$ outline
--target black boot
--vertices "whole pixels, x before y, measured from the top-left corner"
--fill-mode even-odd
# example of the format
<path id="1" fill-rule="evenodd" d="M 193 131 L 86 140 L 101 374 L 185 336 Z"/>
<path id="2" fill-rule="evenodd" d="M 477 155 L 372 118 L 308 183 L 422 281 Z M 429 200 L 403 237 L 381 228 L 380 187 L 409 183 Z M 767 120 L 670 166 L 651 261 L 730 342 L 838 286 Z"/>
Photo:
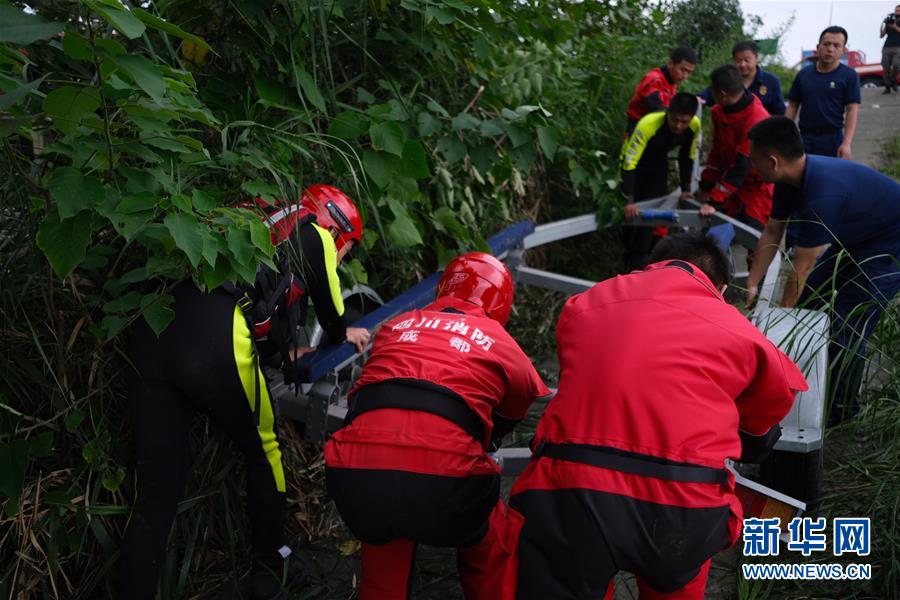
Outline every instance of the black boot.
<path id="1" fill-rule="evenodd" d="M 301 553 L 284 546 L 275 556 L 264 560 L 255 560 L 250 577 L 251 588 L 250 599 L 255 600 L 283 600 L 288 598 L 288 592 L 298 590 L 309 575 L 309 566 L 307 558 Z"/>
<path id="2" fill-rule="evenodd" d="M 883 90 L 882 94 L 890 94 L 892 90 L 892 87 L 890 86 L 885 86 L 884 90 Z"/>

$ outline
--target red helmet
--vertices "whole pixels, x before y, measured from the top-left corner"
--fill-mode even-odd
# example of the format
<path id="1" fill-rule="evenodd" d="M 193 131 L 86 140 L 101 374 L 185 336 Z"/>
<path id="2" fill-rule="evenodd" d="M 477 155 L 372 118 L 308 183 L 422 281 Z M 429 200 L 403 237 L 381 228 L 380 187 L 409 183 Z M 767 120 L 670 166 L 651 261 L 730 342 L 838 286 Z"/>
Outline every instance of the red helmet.
<path id="1" fill-rule="evenodd" d="M 437 287 L 437 298 L 451 296 L 483 307 L 488 316 L 505 326 L 508 320 L 513 301 L 514 287 L 512 276 L 504 264 L 494 256 L 481 252 L 473 252 L 455 258 L 448 263 Z"/>
<path id="2" fill-rule="evenodd" d="M 316 221 L 321 227 L 338 232 L 335 241 L 336 248 L 339 253 L 343 247 L 352 242 L 360 243 L 362 239 L 362 219 L 356 206 L 352 200 L 339 189 L 328 185 L 317 184 L 309 187 L 303 191 L 300 202 L 302 207 L 316 215 Z"/>

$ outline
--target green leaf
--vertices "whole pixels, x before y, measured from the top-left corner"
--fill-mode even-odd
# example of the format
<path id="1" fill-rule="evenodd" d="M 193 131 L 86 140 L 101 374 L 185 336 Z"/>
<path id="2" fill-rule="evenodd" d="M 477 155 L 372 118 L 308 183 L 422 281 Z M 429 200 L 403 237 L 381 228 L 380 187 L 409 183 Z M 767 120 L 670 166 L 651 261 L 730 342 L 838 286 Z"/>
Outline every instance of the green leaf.
<path id="1" fill-rule="evenodd" d="M 558 133 L 556 129 L 539 126 L 537 129 L 538 140 L 543 153 L 548 159 L 552 161 L 555 155 L 558 145 Z"/>
<path id="2" fill-rule="evenodd" d="M 70 432 L 76 431 L 85 418 L 85 412 L 81 409 L 77 409 L 65 418 L 64 422 L 66 430 Z"/>
<path id="3" fill-rule="evenodd" d="M 530 141 L 531 137 L 530 133 L 518 125 L 511 125 L 508 127 L 507 132 L 514 148 L 518 147 Z"/>
<path id="4" fill-rule="evenodd" d="M 192 196 L 193 204 L 196 210 L 204 212 L 212 210 L 218 206 L 218 202 L 215 196 L 201 189 L 194 189 L 192 192 Z"/>
<path id="5" fill-rule="evenodd" d="M 437 113 L 442 116 L 449 119 L 450 117 L 449 113 L 447 112 L 445 108 L 432 98 L 427 102 L 427 108 L 432 112 Z"/>
<path id="6" fill-rule="evenodd" d="M 521 146 L 510 151 L 510 155 L 519 170 L 526 173 L 530 170 L 536 158 L 536 147 L 534 143 L 529 141 L 528 143 Z"/>
<path id="7" fill-rule="evenodd" d="M 442 154 L 449 165 L 454 164 L 462 159 L 466 154 L 466 146 L 460 140 L 455 137 L 443 137 L 438 142 L 436 149 Z"/>
<path id="8" fill-rule="evenodd" d="M 169 198 L 173 205 L 181 211 L 187 213 L 193 212 L 193 208 L 191 203 L 191 199 L 187 196 L 183 194 L 174 194 Z"/>
<path id="9" fill-rule="evenodd" d="M 115 8 L 106 3 L 102 4 L 97 1 L 87 0 L 86 5 L 93 11 L 99 15 L 117 30 L 130 39 L 134 39 L 141 36 L 147 27 L 134 15 L 123 8 Z"/>
<path id="10" fill-rule="evenodd" d="M 5 42 L 22 45 L 27 45 L 39 40 L 48 39 L 63 31 L 65 27 L 64 23 L 51 22 L 36 14 L 29 14 L 5 2 L 0 4 L 0 42 Z"/>
<path id="11" fill-rule="evenodd" d="M 460 113 L 452 119 L 452 126 L 454 130 L 474 130 L 480 128 L 481 122 L 479 119 L 468 113 Z"/>
<path id="12" fill-rule="evenodd" d="M 397 246 L 402 247 L 410 247 L 420 245 L 423 241 L 420 234 L 413 221 L 407 216 L 402 216 L 395 219 L 388 229 L 388 234 Z"/>
<path id="13" fill-rule="evenodd" d="M 229 261 L 222 259 L 217 262 L 214 266 L 210 265 L 204 267 L 203 272 L 203 279 L 208 291 L 218 287 L 227 280 L 232 277 L 232 270 Z"/>
<path id="14" fill-rule="evenodd" d="M 378 152 L 367 149 L 363 151 L 363 164 L 365 171 L 375 184 L 384 189 L 390 182 L 399 167 L 399 161 L 395 156 L 382 152 Z"/>
<path id="15" fill-rule="evenodd" d="M 157 102 L 161 101 L 166 91 L 166 83 L 160 70 L 148 59 L 141 55 L 132 54 L 128 55 L 123 55 L 115 58 L 115 63 L 128 74 L 131 79 L 145 92 Z"/>
<path id="16" fill-rule="evenodd" d="M 92 114 L 99 108 L 101 101 L 99 90 L 93 87 L 83 87 L 65 86 L 52 91 L 44 98 L 43 107 L 45 113 L 52 118 L 56 127 L 66 135 L 73 133 L 85 115 Z"/>
<path id="17" fill-rule="evenodd" d="M 276 187 L 266 182 L 257 180 L 253 180 L 249 181 L 245 181 L 241 187 L 255 198 L 262 198 L 271 203 L 278 199 L 281 195 L 281 191 Z"/>
<path id="18" fill-rule="evenodd" d="M 256 219 L 248 221 L 251 242 L 255 247 L 262 251 L 268 256 L 274 255 L 274 248 L 271 241 L 272 237 L 271 232 L 262 220 Z"/>
<path id="19" fill-rule="evenodd" d="M 82 210 L 93 206 L 105 197 L 105 192 L 101 181 L 94 175 L 85 176 L 81 171 L 73 167 L 59 167 L 52 172 L 48 182 L 48 187 L 54 200 L 56 200 L 60 218 L 66 219 L 75 215 Z"/>
<path id="20" fill-rule="evenodd" d="M 284 86 L 280 82 L 271 80 L 263 77 L 261 75 L 257 75 L 254 80 L 259 98 L 264 102 L 271 104 L 284 105 L 286 98 L 286 92 Z"/>
<path id="21" fill-rule="evenodd" d="M 104 38 L 95 40 L 94 45 L 102 50 L 111 57 L 119 56 L 127 53 L 127 52 L 124 46 L 116 40 Z"/>
<path id="22" fill-rule="evenodd" d="M 174 302 L 173 296 L 166 294 L 154 294 L 143 297 L 141 303 L 143 317 L 158 336 L 162 333 L 175 317 L 175 312 L 171 307 Z"/>
<path id="23" fill-rule="evenodd" d="M 85 258 L 87 246 L 90 242 L 91 232 L 91 211 L 82 211 L 73 217 L 61 220 L 55 211 L 50 213 L 45 217 L 38 230 L 36 238 L 37 244 L 47 257 L 52 267 L 60 278 L 65 278 Z"/>
<path id="24" fill-rule="evenodd" d="M 441 25 L 448 25 L 454 22 L 456 19 L 455 15 L 448 11 L 435 5 L 429 5 L 426 10 L 426 23 L 428 23 L 435 18 Z"/>
<path id="25" fill-rule="evenodd" d="M 124 295 L 108 302 L 103 305 L 104 312 L 108 314 L 121 313 L 126 313 L 135 310 L 141 306 L 142 295 L 138 292 L 132 291 Z"/>
<path id="26" fill-rule="evenodd" d="M 480 130 L 482 137 L 494 137 L 506 133 L 506 122 L 500 119 L 487 119 L 482 122 Z"/>
<path id="27" fill-rule="evenodd" d="M 295 68 L 295 75 L 299 84 L 303 91 L 305 97 L 320 111 L 324 113 L 327 112 L 325 101 L 321 93 L 314 80 L 309 73 L 299 66 Z"/>
<path id="28" fill-rule="evenodd" d="M 215 268 L 217 261 L 219 255 L 227 252 L 227 246 L 223 237 L 217 232 L 213 232 L 205 228 L 201 228 L 201 234 L 203 237 L 203 247 L 202 254 L 204 259 L 210 267 Z"/>
<path id="29" fill-rule="evenodd" d="M 158 195 L 151 192 L 138 192 L 140 193 L 131 194 L 124 196 L 122 200 L 116 207 L 116 212 L 124 214 L 129 214 L 153 209 L 157 207 L 160 199 Z"/>
<path id="30" fill-rule="evenodd" d="M 37 89 L 38 87 L 49 74 L 46 74 L 36 80 L 19 86 L 19 87 L 0 96 L 0 111 L 7 110 L 18 103 L 29 94 Z"/>
<path id="31" fill-rule="evenodd" d="M 254 252 L 254 247 L 251 241 L 249 231 L 238 229 L 230 229 L 226 234 L 226 240 L 228 249 L 231 253 L 233 258 L 232 264 L 238 271 L 242 271 L 242 267 L 252 266 L 255 272 L 256 265 L 253 260 Z"/>
<path id="32" fill-rule="evenodd" d="M 52 455 L 53 439 L 53 433 L 49 431 L 45 431 L 33 437 L 29 438 L 29 456 L 33 458 L 42 458 Z"/>
<path id="33" fill-rule="evenodd" d="M 346 140 L 354 140 L 362 134 L 367 131 L 367 119 L 359 113 L 351 111 L 346 111 L 337 115 L 332 122 L 328 132 L 331 135 Z"/>
<path id="34" fill-rule="evenodd" d="M 447 232 L 458 238 L 465 238 L 465 229 L 458 219 L 455 212 L 447 206 L 443 206 L 433 213 L 433 219 Z"/>
<path id="35" fill-rule="evenodd" d="M 498 157 L 497 149 L 491 144 L 483 144 L 469 150 L 469 153 L 472 163 L 480 174 L 486 174 L 492 167 L 495 163 Z"/>
<path id="36" fill-rule="evenodd" d="M 107 471 L 101 478 L 101 485 L 107 490 L 114 493 L 119 487 L 125 476 L 125 471 L 122 467 L 118 467 L 115 471 Z"/>
<path id="37" fill-rule="evenodd" d="M 417 120 L 419 135 L 424 138 L 440 131 L 442 126 L 440 121 L 429 112 L 423 111 L 419 113 Z"/>
<path id="38" fill-rule="evenodd" d="M 140 8 L 132 8 L 130 12 L 146 25 L 179 38 L 190 41 L 196 45 L 201 47 L 208 51 L 213 50 L 202 37 L 186 32 L 179 27 L 152 14 Z"/>
<path id="39" fill-rule="evenodd" d="M 0 444 L 0 498 L 9 498 L 13 500 L 6 511 L 16 510 L 24 481 L 28 460 L 28 453 L 29 445 L 28 440 L 20 439 L 13 439 L 8 443 Z"/>
<path id="40" fill-rule="evenodd" d="M 361 261 L 357 258 L 353 258 L 349 263 L 346 263 L 345 267 L 350 273 L 354 281 L 363 284 L 368 284 L 368 275 Z"/>
<path id="41" fill-rule="evenodd" d="M 427 156 L 423 147 L 418 141 L 408 139 L 403 148 L 402 157 L 400 164 L 399 173 L 404 176 L 415 179 L 422 179 L 430 176 L 430 171 L 428 165 Z"/>
<path id="42" fill-rule="evenodd" d="M 6 138 L 16 132 L 18 128 L 30 122 L 40 115 L 38 114 L 19 117 L 0 117 L 0 139 Z"/>
<path id="43" fill-rule="evenodd" d="M 182 213 L 170 213 L 165 217 L 164 222 L 175 241 L 177 247 L 183 251 L 188 258 L 192 266 L 196 268 L 199 264 L 203 249 L 203 239 L 199 231 L 200 225 L 197 220 L 193 215 Z"/>
<path id="44" fill-rule="evenodd" d="M 395 155 L 399 157 L 402 156 L 405 140 L 404 132 L 398 123 L 391 121 L 372 124 L 369 130 L 370 137 L 375 148 Z"/>
<path id="45" fill-rule="evenodd" d="M 170 137 L 151 135 L 147 135 L 141 134 L 141 140 L 146 144 L 160 149 L 184 154 L 190 152 L 189 148 L 179 141 Z"/>
<path id="46" fill-rule="evenodd" d="M 117 232 L 127 240 L 131 240 L 137 232 L 141 230 L 154 216 L 154 211 L 146 211 L 128 214 L 114 213 L 108 218 Z"/>
<path id="47" fill-rule="evenodd" d="M 90 46 L 88 39 L 73 31 L 68 31 L 63 38 L 63 45 L 64 53 L 71 58 L 78 60 L 91 60 L 93 55 L 93 51 Z"/>

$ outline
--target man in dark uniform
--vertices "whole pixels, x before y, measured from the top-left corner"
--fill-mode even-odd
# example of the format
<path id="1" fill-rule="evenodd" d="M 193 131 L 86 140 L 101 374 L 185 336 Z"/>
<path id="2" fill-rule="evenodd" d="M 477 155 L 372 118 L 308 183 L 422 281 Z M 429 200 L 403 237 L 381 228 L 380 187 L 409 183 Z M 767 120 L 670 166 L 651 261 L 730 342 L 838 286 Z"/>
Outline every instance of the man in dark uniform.
<path id="1" fill-rule="evenodd" d="M 693 49 L 685 47 L 677 47 L 671 54 L 666 65 L 653 69 L 646 74 L 636 87 L 627 109 L 627 120 L 626 135 L 630 135 L 639 120 L 649 112 L 664 110 L 677 91 L 677 87 L 692 74 L 698 61 L 696 53 Z"/>
<path id="2" fill-rule="evenodd" d="M 897 90 L 897 78 L 900 74 L 900 5 L 897 5 L 891 15 L 882 22 L 880 30 L 880 37 L 886 37 L 882 52 L 882 62 L 884 89 L 883 93 L 888 94 Z"/>
<path id="3" fill-rule="evenodd" d="M 759 47 L 754 41 L 739 41 L 732 49 L 733 62 L 740 72 L 745 86 L 751 93 L 758 97 L 770 115 L 783 115 L 785 111 L 785 103 L 782 93 L 780 80 L 777 76 L 762 69 L 759 65 Z M 712 89 L 708 87 L 698 95 L 706 105 L 711 107 L 715 104 L 715 100 Z"/>
<path id="4" fill-rule="evenodd" d="M 752 160 L 761 177 L 776 184 L 772 214 L 760 238 L 748 279 L 748 301 L 752 301 L 790 221 L 796 233 L 792 271 L 785 285 L 781 306 L 831 307 L 831 332 L 829 386 L 832 402 L 829 419 L 833 425 L 854 415 L 860 410 L 858 396 L 865 365 L 866 343 L 891 300 L 900 290 L 900 185 L 894 180 L 862 164 L 833 158 L 805 154 L 799 132 L 793 122 L 785 118 L 772 118 L 758 124 L 750 132 Z"/>
<path id="5" fill-rule="evenodd" d="M 302 200 L 266 217 L 275 242 L 284 242 L 278 252 L 290 250 L 301 260 L 274 282 L 277 291 L 265 298 L 257 297 L 254 308 L 268 302 L 273 310 L 264 317 L 255 317 L 249 302 L 222 288 L 203 293 L 191 280 L 180 284 L 173 290 L 175 319 L 158 338 L 143 318 L 134 325 L 127 348 L 135 370 L 129 381 L 128 402 L 136 449 L 136 500 L 124 537 L 120 561 L 119 597 L 123 600 L 153 600 L 171 526 L 189 468 L 188 434 L 195 412 L 204 412 L 223 429 L 245 456 L 248 512 L 250 517 L 253 566 L 250 582 L 253 600 L 281 598 L 291 552 L 284 539 L 285 481 L 272 404 L 259 363 L 256 340 L 290 337 L 289 327 L 301 320 L 287 318 L 287 311 L 302 307 L 310 297 L 331 343 L 351 342 L 361 351 L 369 341 L 368 330 L 346 327 L 336 265 L 361 238 L 362 223 L 354 203 L 337 188 L 318 185 L 303 192 Z M 281 362 L 292 362 L 295 350 L 286 343 L 271 344 Z M 263 294 L 257 288 L 247 295 Z"/>
<path id="6" fill-rule="evenodd" d="M 749 157 L 749 140 L 746 134 L 753 125 L 769 116 L 758 98 L 745 89 L 738 69 L 732 65 L 722 65 L 711 73 L 712 86 L 718 102 L 712 109 L 713 141 L 704 170 L 701 174 L 697 199 L 704 203 L 699 212 L 705 216 L 719 210 L 758 230 L 762 230 L 771 210 L 772 185 L 762 181 L 753 169 Z"/>
<path id="7" fill-rule="evenodd" d="M 534 440 L 532 461 L 516 482 L 510 496 L 510 514 L 525 516 L 519 539 L 517 599 L 524 600 L 601 598 L 612 598 L 612 579 L 620 569 L 637 574 L 641 598 L 702 599 L 711 556 L 731 545 L 739 536 L 743 510 L 734 492 L 734 478 L 725 467 L 725 459 L 760 460 L 780 436 L 779 421 L 790 411 L 796 391 L 808 389 L 799 368 L 722 296 L 728 279 L 728 261 L 714 240 L 697 235 L 677 235 L 662 240 L 653 251 L 653 263 L 644 270 L 605 281 L 567 301 L 557 326 L 560 378 L 558 391 L 539 421 Z"/>
<path id="8" fill-rule="evenodd" d="M 627 222 L 636 219 L 639 211 L 635 202 L 668 195 L 669 151 L 679 147 L 678 162 L 682 199 L 691 197 L 691 179 L 701 124 L 696 115 L 698 101 L 693 94 L 682 92 L 674 96 L 665 112 L 651 112 L 640 120 L 632 134 L 623 145 L 620 158 L 622 178 L 622 190 L 628 201 L 623 210 L 623 217 Z M 624 227 L 623 232 L 623 242 L 625 246 L 625 263 L 628 271 L 645 267 L 655 239 L 665 236 L 666 228 L 658 232 L 646 227 Z"/>
<path id="9" fill-rule="evenodd" d="M 806 153 L 851 159 L 851 146 L 857 124 L 858 109 L 861 101 L 859 76 L 853 69 L 839 62 L 847 44 L 847 31 L 841 27 L 833 26 L 825 29 L 820 36 L 815 65 L 802 68 L 795 78 L 789 94 L 789 105 L 784 115 L 794 120 L 799 112 L 799 125 Z"/>
<path id="10" fill-rule="evenodd" d="M 327 487 L 350 531 L 363 542 L 360 592 L 362 600 L 406 600 L 416 543 L 459 548 L 459 573 L 467 600 L 504 598 L 513 582 L 504 579 L 497 557 L 507 542 L 505 507 L 499 501 L 500 468 L 485 452 L 524 417 L 533 401 L 550 393 L 528 358 L 504 328 L 514 299 L 512 277 L 500 261 L 485 253 L 471 253 L 451 260 L 441 278 L 435 302 L 423 309 L 402 314 L 382 326 L 356 388 L 351 392 L 348 422 L 325 446 Z"/>

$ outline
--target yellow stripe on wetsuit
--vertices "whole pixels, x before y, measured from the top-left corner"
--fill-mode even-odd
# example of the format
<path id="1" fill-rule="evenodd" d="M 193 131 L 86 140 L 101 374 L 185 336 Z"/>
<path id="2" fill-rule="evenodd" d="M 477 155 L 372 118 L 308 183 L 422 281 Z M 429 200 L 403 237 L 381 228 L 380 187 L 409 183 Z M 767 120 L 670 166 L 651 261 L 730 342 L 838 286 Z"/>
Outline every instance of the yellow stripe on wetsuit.
<path id="1" fill-rule="evenodd" d="M 233 346 L 235 362 L 240 379 L 252 412 L 256 401 L 257 387 L 259 391 L 259 419 L 257 430 L 266 459 L 270 465 L 278 492 L 285 492 L 286 488 L 280 449 L 274 429 L 274 412 L 265 379 L 254 358 L 254 351 L 251 335 L 244 315 L 239 306 L 235 306 L 233 318 Z"/>
<path id="2" fill-rule="evenodd" d="M 643 117 L 636 126 L 634 131 L 624 143 L 621 150 L 620 157 L 621 170 L 630 171 L 636 169 L 651 138 L 655 136 L 662 126 L 666 125 L 667 112 L 654 112 Z M 693 160 L 696 156 L 699 137 L 697 133 L 702 125 L 700 121 L 695 115 L 691 120 L 689 127 L 694 134 L 690 149 L 689 157 Z"/>
<path id="3" fill-rule="evenodd" d="M 328 284 L 331 297 L 338 316 L 344 315 L 344 307 L 340 281 L 337 272 L 337 252 L 334 240 L 331 234 L 325 229 L 315 223 L 312 223 L 314 228 L 318 233 L 321 238 L 323 246 L 323 254 L 325 262 L 325 270 L 327 274 Z"/>

